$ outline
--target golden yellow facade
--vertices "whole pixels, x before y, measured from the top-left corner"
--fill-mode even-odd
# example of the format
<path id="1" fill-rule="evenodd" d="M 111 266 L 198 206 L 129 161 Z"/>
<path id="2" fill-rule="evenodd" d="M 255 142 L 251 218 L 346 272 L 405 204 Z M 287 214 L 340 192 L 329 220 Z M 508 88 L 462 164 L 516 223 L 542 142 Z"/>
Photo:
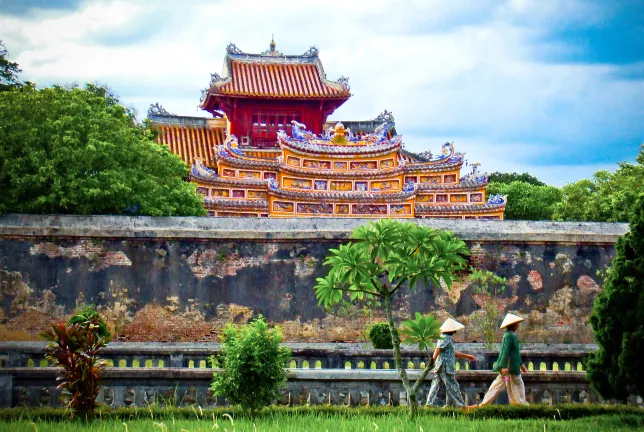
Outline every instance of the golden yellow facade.
<path id="1" fill-rule="evenodd" d="M 340 124 L 322 136 L 317 136 L 305 130 L 304 125 L 294 123 L 292 137 L 282 132 L 278 136 L 280 150 L 241 150 L 234 137 L 230 136 L 215 150 L 214 163 L 209 164 L 198 157 L 191 171 L 191 179 L 198 184 L 198 190 L 204 197 L 204 204 L 212 216 L 277 217 L 369 217 L 479 219 L 502 219 L 505 205 L 505 197 L 486 197 L 487 177 L 478 174 L 476 163 L 472 173 L 461 178 L 461 169 L 464 163 L 463 155 L 455 152 L 452 143 L 444 144 L 440 156 L 416 155 L 403 150 L 401 136 L 387 138 L 386 123 L 372 134 L 355 137 Z"/>

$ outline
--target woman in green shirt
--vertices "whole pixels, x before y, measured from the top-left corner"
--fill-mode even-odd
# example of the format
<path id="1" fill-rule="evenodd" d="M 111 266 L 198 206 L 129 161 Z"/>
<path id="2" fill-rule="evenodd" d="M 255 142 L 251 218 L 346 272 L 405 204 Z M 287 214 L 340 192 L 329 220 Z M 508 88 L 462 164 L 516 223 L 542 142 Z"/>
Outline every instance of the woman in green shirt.
<path id="1" fill-rule="evenodd" d="M 500 373 L 491 385 L 483 400 L 479 406 L 485 405 L 493 402 L 496 398 L 503 390 L 507 391 L 510 404 L 518 404 L 527 405 L 525 394 L 525 389 L 521 374 L 527 372 L 525 366 L 521 363 L 520 346 L 515 333 L 520 324 L 524 319 L 516 315 L 508 313 L 505 318 L 500 328 L 506 328 L 507 330 L 503 338 L 498 360 L 493 364 L 493 370 Z"/>

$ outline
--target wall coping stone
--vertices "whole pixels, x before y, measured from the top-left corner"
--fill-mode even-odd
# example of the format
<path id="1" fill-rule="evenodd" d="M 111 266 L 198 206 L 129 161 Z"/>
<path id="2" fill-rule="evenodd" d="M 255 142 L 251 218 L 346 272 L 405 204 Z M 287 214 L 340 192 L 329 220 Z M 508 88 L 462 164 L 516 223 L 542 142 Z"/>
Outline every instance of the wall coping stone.
<path id="1" fill-rule="evenodd" d="M 77 237 L 138 239 L 155 238 L 208 240 L 292 241 L 309 240 L 329 241 L 346 239 L 353 228 L 375 219 L 357 218 L 254 218 L 109 216 L 46 215 L 7 214 L 0 217 L 0 237 Z M 497 242 L 532 242 L 611 244 L 628 231 L 628 223 L 529 221 L 488 221 L 432 219 L 413 219 L 410 221 L 432 228 L 452 231 L 460 238 L 466 241 Z"/>

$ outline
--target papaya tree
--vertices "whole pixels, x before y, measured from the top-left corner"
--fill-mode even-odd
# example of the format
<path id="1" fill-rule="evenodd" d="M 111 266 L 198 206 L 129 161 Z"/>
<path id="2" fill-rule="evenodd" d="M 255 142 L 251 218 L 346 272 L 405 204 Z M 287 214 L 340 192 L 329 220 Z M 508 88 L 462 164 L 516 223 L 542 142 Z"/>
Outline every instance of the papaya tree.
<path id="1" fill-rule="evenodd" d="M 417 393 L 420 385 L 431 369 L 431 365 L 429 361 L 415 385 L 411 384 L 401 359 L 401 338 L 393 318 L 392 301 L 397 292 L 403 289 L 414 290 L 418 282 L 432 283 L 437 287 L 441 286 L 441 281 L 449 288 L 456 274 L 466 268 L 466 256 L 470 253 L 464 242 L 450 232 L 433 230 L 414 223 L 408 223 L 387 219 L 382 219 L 356 228 L 350 235 L 350 242 L 331 250 L 324 264 L 331 268 L 325 278 L 318 278 L 315 289 L 319 304 L 327 307 L 346 299 L 356 302 L 365 299 L 379 299 L 378 303 L 383 304 L 391 334 L 395 365 L 399 373 L 406 392 L 411 415 L 418 411 Z"/>

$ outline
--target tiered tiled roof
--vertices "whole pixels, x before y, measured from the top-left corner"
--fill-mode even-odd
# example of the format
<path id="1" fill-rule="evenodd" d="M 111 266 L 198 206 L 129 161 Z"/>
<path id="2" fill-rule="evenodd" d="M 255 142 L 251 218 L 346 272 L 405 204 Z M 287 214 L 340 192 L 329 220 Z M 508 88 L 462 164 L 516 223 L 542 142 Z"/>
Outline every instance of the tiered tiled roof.
<path id="1" fill-rule="evenodd" d="M 205 90 L 201 106 L 209 106 L 208 98 L 214 96 L 304 99 L 340 99 L 345 100 L 351 96 L 349 87 L 346 79 L 342 78 L 336 82 L 327 80 L 319 58 L 317 48 L 313 47 L 301 56 L 284 55 L 276 51 L 273 42 L 270 50 L 260 54 L 252 54 L 244 53 L 233 44 L 228 45 L 223 76 L 216 74 L 211 74 L 211 82 L 209 88 Z"/>
<path id="2" fill-rule="evenodd" d="M 315 64 L 309 63 L 258 63 L 250 59 L 232 59 L 231 64 L 231 79 L 220 86 L 213 86 L 212 91 L 225 95 L 283 98 L 344 98 L 350 95 L 348 91 L 339 86 L 331 86 L 323 81 Z"/>

